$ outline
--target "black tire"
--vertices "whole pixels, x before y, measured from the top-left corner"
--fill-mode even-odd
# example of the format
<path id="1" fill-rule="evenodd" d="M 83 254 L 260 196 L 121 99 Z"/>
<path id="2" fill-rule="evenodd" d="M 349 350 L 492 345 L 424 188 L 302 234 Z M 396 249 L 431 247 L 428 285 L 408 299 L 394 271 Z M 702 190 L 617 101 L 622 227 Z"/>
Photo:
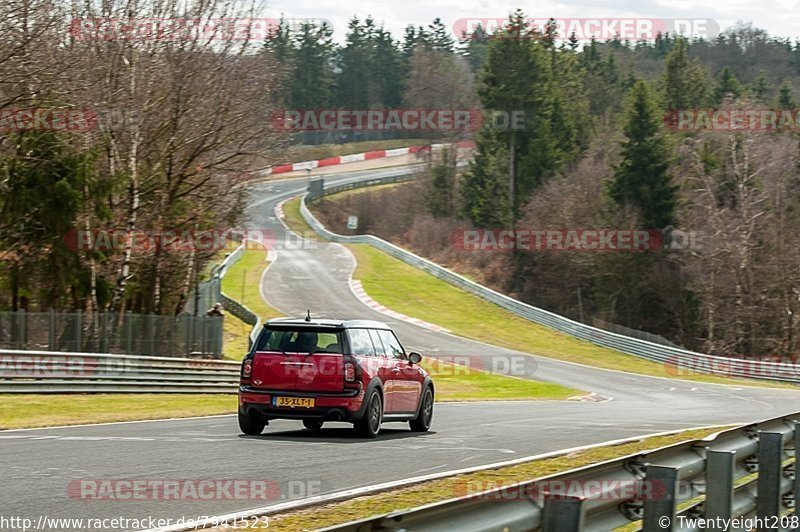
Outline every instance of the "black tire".
<path id="1" fill-rule="evenodd" d="M 382 421 L 383 411 L 382 401 L 380 395 L 377 391 L 373 391 L 368 399 L 363 418 L 354 424 L 354 428 L 362 437 L 371 438 L 375 438 L 379 432 Z"/>
<path id="2" fill-rule="evenodd" d="M 241 432 L 247 435 L 252 435 L 250 436 L 258 435 L 262 433 L 267 423 L 256 419 L 252 416 L 239 410 L 238 415 L 238 421 Z"/>
<path id="3" fill-rule="evenodd" d="M 433 415 L 433 409 L 434 401 L 433 392 L 430 386 L 428 386 L 423 393 L 419 412 L 416 418 L 410 421 L 409 424 L 412 431 L 417 432 L 427 432 L 430 428 Z"/>
<path id="4" fill-rule="evenodd" d="M 320 431 L 323 425 L 323 421 L 319 420 L 303 420 L 302 422 L 305 428 L 312 431 L 316 432 Z"/>

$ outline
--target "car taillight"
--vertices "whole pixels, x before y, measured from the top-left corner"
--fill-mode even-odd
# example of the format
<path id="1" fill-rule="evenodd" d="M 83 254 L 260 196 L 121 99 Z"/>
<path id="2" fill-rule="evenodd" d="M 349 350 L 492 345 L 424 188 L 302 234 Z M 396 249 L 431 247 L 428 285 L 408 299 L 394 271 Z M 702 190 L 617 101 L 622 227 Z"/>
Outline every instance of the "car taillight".
<path id="1" fill-rule="evenodd" d="M 355 382 L 356 376 L 356 371 L 355 364 L 351 362 L 346 362 L 344 365 L 344 378 L 346 382 Z"/>
<path id="2" fill-rule="evenodd" d="M 241 377 L 243 381 L 249 381 L 252 371 L 252 359 L 246 359 L 243 363 L 241 373 Z"/>

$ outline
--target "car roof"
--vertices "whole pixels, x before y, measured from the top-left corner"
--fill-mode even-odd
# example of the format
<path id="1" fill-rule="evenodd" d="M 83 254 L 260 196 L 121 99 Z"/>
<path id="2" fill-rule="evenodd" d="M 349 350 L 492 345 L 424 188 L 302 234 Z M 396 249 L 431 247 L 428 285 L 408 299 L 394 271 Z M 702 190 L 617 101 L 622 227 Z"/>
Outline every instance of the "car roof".
<path id="1" fill-rule="evenodd" d="M 287 318 L 274 318 L 267 321 L 264 325 L 275 325 L 305 327 L 319 327 L 342 328 L 348 329 L 353 328 L 368 328 L 392 330 L 387 324 L 372 320 L 355 319 L 347 320 L 343 320 L 319 318 L 313 318 L 309 321 L 304 318 L 289 317 Z"/>

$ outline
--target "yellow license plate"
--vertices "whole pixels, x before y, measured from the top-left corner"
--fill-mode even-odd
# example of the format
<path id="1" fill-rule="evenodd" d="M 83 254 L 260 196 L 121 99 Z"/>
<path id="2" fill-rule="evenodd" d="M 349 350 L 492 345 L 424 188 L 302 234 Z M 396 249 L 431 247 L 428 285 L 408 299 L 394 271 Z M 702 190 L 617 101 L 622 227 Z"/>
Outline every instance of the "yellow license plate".
<path id="1" fill-rule="evenodd" d="M 287 407 L 312 408 L 315 406 L 315 398 L 286 397 L 275 397 L 275 406 L 280 407 Z"/>

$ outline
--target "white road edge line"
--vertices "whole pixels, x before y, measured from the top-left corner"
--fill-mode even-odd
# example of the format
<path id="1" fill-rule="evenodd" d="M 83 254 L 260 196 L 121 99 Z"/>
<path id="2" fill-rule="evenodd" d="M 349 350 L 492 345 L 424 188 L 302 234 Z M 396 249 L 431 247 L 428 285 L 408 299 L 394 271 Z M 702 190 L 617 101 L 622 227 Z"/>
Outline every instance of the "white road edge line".
<path id="1" fill-rule="evenodd" d="M 330 503 L 387 490 L 416 484 L 447 477 L 508 466 L 530 461 L 539 460 L 561 456 L 574 452 L 601 447 L 618 445 L 648 438 L 677 434 L 693 430 L 721 428 L 721 425 L 708 425 L 631 437 L 571 448 L 479 466 L 414 477 L 406 479 L 345 490 L 329 494 L 257 508 L 216 516 L 210 516 L 205 519 L 188 523 L 144 530 L 143 532 L 181 532 L 220 525 L 235 519 L 239 520 L 253 516 L 271 514 L 279 512 L 292 511 L 308 506 Z M 712 439 L 718 433 L 707 435 L 705 439 Z"/>
<path id="2" fill-rule="evenodd" d="M 202 419 L 208 419 L 224 417 L 228 417 L 236 415 L 234 412 L 233 414 L 220 414 L 201 416 L 162 418 L 139 420 L 120 421 L 66 425 L 42 427 L 37 427 L 9 429 L 0 429 L 0 433 L 24 431 L 46 430 L 83 427 L 89 427 L 128 424 L 145 423 L 169 421 L 195 420 Z"/>

